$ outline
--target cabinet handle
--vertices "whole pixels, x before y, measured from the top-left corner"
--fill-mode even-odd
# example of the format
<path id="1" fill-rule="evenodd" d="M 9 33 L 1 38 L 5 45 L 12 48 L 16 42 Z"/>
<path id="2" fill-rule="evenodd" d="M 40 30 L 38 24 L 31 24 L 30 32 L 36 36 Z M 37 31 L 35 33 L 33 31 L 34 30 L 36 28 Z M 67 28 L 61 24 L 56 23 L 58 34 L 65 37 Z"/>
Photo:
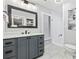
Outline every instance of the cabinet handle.
<path id="1" fill-rule="evenodd" d="M 8 43 L 4 43 L 6 44 L 9 45 L 7 44 L 12 44 L 12 42 L 6 42 Z"/>
<path id="2" fill-rule="evenodd" d="M 27 39 L 31 39 L 31 37 L 27 37 Z"/>
<path id="3" fill-rule="evenodd" d="M 40 39 L 42 38 L 41 36 Z"/>
<path id="4" fill-rule="evenodd" d="M 8 51 L 6 51 L 5 54 L 12 53 L 14 51 L 10 50 Z"/>
<path id="5" fill-rule="evenodd" d="M 40 44 L 43 44 L 43 42 L 40 42 Z"/>
<path id="6" fill-rule="evenodd" d="M 43 50 L 40 50 L 41 53 Z"/>

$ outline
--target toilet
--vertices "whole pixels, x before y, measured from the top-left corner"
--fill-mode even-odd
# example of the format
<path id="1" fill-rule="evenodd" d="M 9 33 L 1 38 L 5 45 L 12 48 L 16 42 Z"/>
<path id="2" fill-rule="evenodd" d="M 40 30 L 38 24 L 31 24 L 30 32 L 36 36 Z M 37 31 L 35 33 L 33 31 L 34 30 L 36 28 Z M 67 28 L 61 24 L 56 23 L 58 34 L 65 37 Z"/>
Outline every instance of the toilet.
<path id="1" fill-rule="evenodd" d="M 66 52 L 72 55 L 73 57 L 73 59 L 77 58 L 76 57 L 76 45 L 69 44 L 65 44 L 64 46 L 65 48 L 65 52 Z"/>

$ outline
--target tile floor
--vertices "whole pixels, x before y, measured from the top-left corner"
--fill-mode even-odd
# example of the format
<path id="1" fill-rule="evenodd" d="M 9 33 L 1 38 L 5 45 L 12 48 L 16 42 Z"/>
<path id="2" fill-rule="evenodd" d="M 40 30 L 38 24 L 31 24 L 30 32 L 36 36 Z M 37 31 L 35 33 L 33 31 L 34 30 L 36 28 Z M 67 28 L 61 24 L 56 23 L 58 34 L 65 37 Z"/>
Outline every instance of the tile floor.
<path id="1" fill-rule="evenodd" d="M 45 51 L 44 55 L 38 58 L 39 59 L 73 59 L 72 55 L 70 55 L 70 54 L 65 52 L 64 48 L 56 46 L 52 44 L 49 44 L 45 46 Z"/>

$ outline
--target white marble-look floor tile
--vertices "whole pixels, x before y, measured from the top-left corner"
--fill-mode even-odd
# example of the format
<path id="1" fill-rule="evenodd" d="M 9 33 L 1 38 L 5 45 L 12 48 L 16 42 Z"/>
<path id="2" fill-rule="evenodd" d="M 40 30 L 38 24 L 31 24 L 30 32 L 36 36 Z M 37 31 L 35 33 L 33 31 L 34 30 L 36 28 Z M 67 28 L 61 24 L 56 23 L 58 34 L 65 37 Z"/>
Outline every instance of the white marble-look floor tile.
<path id="1" fill-rule="evenodd" d="M 49 44 L 45 46 L 45 51 L 44 55 L 38 58 L 39 59 L 73 59 L 72 55 L 68 54 L 70 53 L 65 53 L 65 52 L 64 48 L 56 46 L 52 44 Z"/>

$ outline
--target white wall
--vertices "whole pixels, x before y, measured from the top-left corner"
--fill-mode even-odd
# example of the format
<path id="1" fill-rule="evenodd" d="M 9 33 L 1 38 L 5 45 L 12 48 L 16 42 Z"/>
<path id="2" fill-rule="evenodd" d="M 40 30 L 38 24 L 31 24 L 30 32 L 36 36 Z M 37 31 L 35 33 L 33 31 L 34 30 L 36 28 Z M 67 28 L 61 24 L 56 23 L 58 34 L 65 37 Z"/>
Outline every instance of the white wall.
<path id="1" fill-rule="evenodd" d="M 52 42 L 55 44 L 59 46 L 63 46 L 64 44 L 65 43 L 76 44 L 76 31 L 74 31 L 68 30 L 68 10 L 71 9 L 76 8 L 76 4 L 74 3 L 77 1 L 73 0 L 74 1 L 70 0 L 65 0 L 63 4 L 60 8 L 61 8 L 61 13 L 57 13 L 52 11 L 52 14 L 53 18 L 51 22 L 51 30 Z M 59 35 L 62 34 L 62 36 Z"/>
<path id="2" fill-rule="evenodd" d="M 6 20 L 4 20 L 4 34 L 7 34 L 5 35 L 9 34 L 13 35 L 14 34 L 21 34 L 21 33 L 26 31 L 24 30 L 26 30 L 32 33 L 38 33 L 42 32 L 41 28 L 42 30 L 42 23 L 41 25 L 42 21 L 41 23 L 42 17 L 41 18 L 42 13 L 40 12 L 51 13 L 50 11 L 40 6 L 36 5 L 36 7 L 34 6 L 30 6 L 23 3 L 19 0 L 4 0 L 4 10 L 7 11 L 7 4 L 19 7 L 24 9 L 33 11 L 38 13 L 38 28 L 29 28 L 31 29 L 27 28 L 17 28 L 11 29 L 13 28 L 8 28 L 7 25 Z"/>
<path id="3" fill-rule="evenodd" d="M 64 3 L 63 8 L 64 6 L 63 10 L 64 8 L 64 17 L 63 15 L 64 19 L 64 27 L 65 25 L 64 30 L 64 39 L 65 43 L 74 44 L 76 44 L 76 31 L 74 30 L 68 30 L 68 10 L 70 10 L 74 8 L 76 8 L 76 1 L 74 0 L 73 1 L 66 3 Z"/>
<path id="4" fill-rule="evenodd" d="M 52 13 L 53 19 L 52 17 L 51 26 L 51 30 L 52 42 L 57 45 L 59 46 L 63 46 L 64 44 L 64 27 L 63 14 L 62 5 L 61 8 L 61 13 L 60 14 L 53 12 Z M 62 37 L 61 35 L 62 33 Z"/>

